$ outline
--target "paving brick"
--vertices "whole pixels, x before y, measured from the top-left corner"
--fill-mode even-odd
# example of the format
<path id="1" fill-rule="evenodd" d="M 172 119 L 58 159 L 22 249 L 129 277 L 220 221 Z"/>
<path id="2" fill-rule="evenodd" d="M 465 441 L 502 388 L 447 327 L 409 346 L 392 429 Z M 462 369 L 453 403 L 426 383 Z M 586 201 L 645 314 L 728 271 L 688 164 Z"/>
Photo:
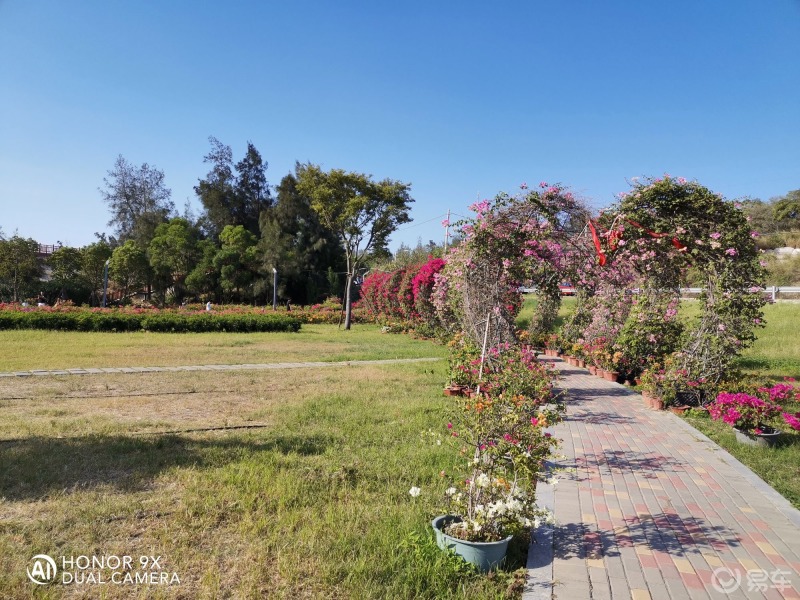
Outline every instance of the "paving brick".
<path id="1" fill-rule="evenodd" d="M 569 403 L 566 421 L 555 428 L 556 435 L 565 440 L 562 450 L 566 457 L 561 463 L 577 468 L 570 485 L 559 486 L 555 491 L 556 518 L 563 524 L 559 510 L 570 517 L 568 527 L 557 528 L 554 538 L 557 550 L 554 560 L 554 574 L 562 563 L 570 564 L 566 572 L 573 582 L 592 583 L 598 597 L 631 598 L 637 589 L 655 599 L 719 597 L 712 584 L 712 571 L 722 566 L 741 569 L 787 565 L 794 576 L 800 565 L 800 513 L 786 508 L 776 496 L 735 459 L 673 414 L 645 409 L 637 396 L 619 386 L 572 370 L 564 371 L 563 388 L 585 391 Z M 568 559 L 557 535 L 578 536 L 578 548 Z M 575 587 L 570 590 L 579 599 L 584 588 Z M 746 597 L 740 590 L 731 593 L 730 599 Z M 564 598 L 564 588 L 555 587 L 556 597 Z M 586 573 L 582 579 L 578 574 L 581 567 Z M 607 588 L 599 584 L 607 579 Z"/>

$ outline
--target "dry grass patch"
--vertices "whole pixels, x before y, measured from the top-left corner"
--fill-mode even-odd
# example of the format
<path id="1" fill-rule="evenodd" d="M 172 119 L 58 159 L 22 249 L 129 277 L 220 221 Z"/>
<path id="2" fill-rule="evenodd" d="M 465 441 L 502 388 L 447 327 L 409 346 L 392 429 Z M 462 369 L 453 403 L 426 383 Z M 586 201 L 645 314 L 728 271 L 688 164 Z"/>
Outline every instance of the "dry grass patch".
<path id="1" fill-rule="evenodd" d="M 56 437 L 92 435 L 135 434 L 208 428 L 264 425 L 279 404 L 332 391 L 353 377 L 355 367 L 320 370 L 303 369 L 259 371 L 209 371 L 9 378 L 0 379 L 0 440 L 34 437 Z M 358 367 L 358 377 L 374 377 L 377 367 Z"/>
<path id="2" fill-rule="evenodd" d="M 19 441 L 0 443 L 0 596 L 4 598 L 387 598 L 500 598 L 513 575 L 500 575 L 492 580 L 471 573 L 432 546 L 429 523 L 440 471 L 451 468 L 456 458 L 446 444 L 439 445 L 427 430 L 445 422 L 441 385 L 447 365 L 436 363 L 277 371 L 116 374 L 93 376 L 1 380 L 0 431 Z M 105 555 L 161 555 L 164 568 L 179 574 L 181 583 L 176 587 L 84 586 L 57 585 L 34 589 L 24 572 L 30 558 L 41 552 L 52 556 Z M 160 434 L 156 429 L 184 430 L 232 423 L 266 423 L 267 428 Z M 413 500 L 407 493 L 412 484 L 421 486 L 427 494 Z"/>

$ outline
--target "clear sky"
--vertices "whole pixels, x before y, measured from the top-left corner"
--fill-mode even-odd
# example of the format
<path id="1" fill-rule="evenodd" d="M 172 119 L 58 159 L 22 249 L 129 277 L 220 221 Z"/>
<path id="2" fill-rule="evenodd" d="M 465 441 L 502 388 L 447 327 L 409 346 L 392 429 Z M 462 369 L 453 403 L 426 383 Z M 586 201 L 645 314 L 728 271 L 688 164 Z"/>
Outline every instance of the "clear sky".
<path id="1" fill-rule="evenodd" d="M 513 190 L 521 183 L 562 182 L 598 207 L 609 205 L 632 177 L 667 173 L 696 180 L 729 198 L 748 196 L 766 199 L 800 187 L 800 0 L 675 0 L 667 3 L 636 0 L 378 1 L 227 1 L 0 0 L 0 226 L 5 233 L 79 246 L 94 241 L 94 231 L 110 231 L 108 210 L 97 190 L 119 154 L 136 165 L 146 162 L 163 170 L 179 210 L 187 201 L 200 208 L 192 187 L 208 172 L 203 162 L 210 134 L 232 147 L 238 161 L 251 140 L 269 163 L 268 179 L 274 186 L 300 160 L 412 183 L 414 222 L 394 235 L 392 245 L 442 239 L 441 216 L 449 209 L 463 215 L 474 200 Z"/>

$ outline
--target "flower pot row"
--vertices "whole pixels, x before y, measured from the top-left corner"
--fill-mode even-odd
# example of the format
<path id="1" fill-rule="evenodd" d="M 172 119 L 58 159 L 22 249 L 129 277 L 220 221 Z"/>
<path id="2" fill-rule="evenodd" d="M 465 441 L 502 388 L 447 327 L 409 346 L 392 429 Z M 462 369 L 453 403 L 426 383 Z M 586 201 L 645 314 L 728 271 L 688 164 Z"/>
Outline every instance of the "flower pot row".
<path id="1" fill-rule="evenodd" d="M 642 398 L 646 406 L 652 409 L 657 410 L 664 410 L 664 401 L 646 390 L 642 392 Z"/>
<path id="2" fill-rule="evenodd" d="M 477 395 L 477 391 L 472 389 L 468 386 L 455 384 L 451 384 L 443 389 L 443 395 L 448 396 L 463 396 L 469 398 Z"/>

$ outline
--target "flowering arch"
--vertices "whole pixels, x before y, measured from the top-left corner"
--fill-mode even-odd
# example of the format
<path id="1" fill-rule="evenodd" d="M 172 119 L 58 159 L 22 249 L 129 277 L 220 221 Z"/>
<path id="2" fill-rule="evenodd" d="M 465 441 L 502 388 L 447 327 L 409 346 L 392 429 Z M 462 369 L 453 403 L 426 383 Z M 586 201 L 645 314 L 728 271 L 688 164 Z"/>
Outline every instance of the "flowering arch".
<path id="1" fill-rule="evenodd" d="M 643 336 L 652 341 L 652 351 L 658 353 L 658 326 L 674 321 L 680 285 L 691 267 L 703 282 L 700 315 L 687 329 L 679 349 L 674 355 L 674 367 L 689 380 L 717 383 L 724 377 L 735 357 L 755 340 L 754 328 L 762 324 L 764 299 L 760 291 L 765 274 L 755 242 L 756 233 L 751 231 L 744 213 L 733 203 L 697 183 L 667 176 L 659 179 L 649 179 L 634 183 L 630 192 L 623 195 L 616 209 L 604 217 L 609 226 L 606 235 L 593 237 L 600 262 L 607 262 L 607 266 L 624 263 L 630 271 L 633 283 L 641 292 L 634 305 L 636 322 L 644 326 L 630 332 L 629 342 Z"/>
<path id="2" fill-rule="evenodd" d="M 570 241 L 576 228 L 580 229 L 588 214 L 587 209 L 568 191 L 561 186 L 542 183 L 538 190 L 529 190 L 525 184 L 515 197 L 501 192 L 493 201 L 485 200 L 469 207 L 477 216 L 461 224 L 462 242 L 450 251 L 445 268 L 437 276 L 436 286 L 447 293 L 433 293 L 439 314 L 452 314 L 468 337 L 479 346 L 482 342 L 487 315 L 491 315 L 492 323 L 488 346 L 493 347 L 505 342 L 516 342 L 514 319 L 522 303 L 519 287 L 525 282 L 532 281 L 547 302 L 540 302 L 540 308 L 548 315 L 537 314 L 533 321 L 543 326 L 557 309 L 561 298 L 558 286 L 568 268 L 571 250 Z"/>

